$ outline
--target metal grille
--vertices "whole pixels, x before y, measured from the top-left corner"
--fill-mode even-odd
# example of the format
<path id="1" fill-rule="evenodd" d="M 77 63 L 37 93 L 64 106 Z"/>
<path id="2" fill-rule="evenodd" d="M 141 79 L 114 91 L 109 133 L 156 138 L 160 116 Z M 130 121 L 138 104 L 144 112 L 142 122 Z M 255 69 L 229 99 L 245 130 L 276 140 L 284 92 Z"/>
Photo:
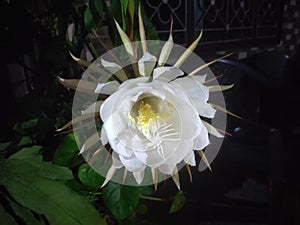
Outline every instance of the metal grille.
<path id="1" fill-rule="evenodd" d="M 171 18 L 173 18 L 173 27 L 174 39 L 176 43 L 185 44 L 187 37 L 187 5 L 188 1 L 184 0 L 145 0 L 144 3 L 148 17 L 152 23 L 153 23 L 157 30 L 161 39 L 163 40 L 167 40 L 170 28 Z"/>
<path id="2" fill-rule="evenodd" d="M 144 3 L 148 17 L 156 27 L 161 39 L 166 40 L 170 25 L 170 18 L 173 17 L 174 21 L 174 32 L 175 42 L 179 44 L 188 44 L 196 37 L 202 29 L 204 34 L 200 44 L 202 45 L 220 43 L 252 42 L 256 43 L 259 40 L 271 42 L 272 41 L 276 42 L 279 38 L 280 32 L 282 25 L 282 20 L 283 0 L 145 0 Z"/>

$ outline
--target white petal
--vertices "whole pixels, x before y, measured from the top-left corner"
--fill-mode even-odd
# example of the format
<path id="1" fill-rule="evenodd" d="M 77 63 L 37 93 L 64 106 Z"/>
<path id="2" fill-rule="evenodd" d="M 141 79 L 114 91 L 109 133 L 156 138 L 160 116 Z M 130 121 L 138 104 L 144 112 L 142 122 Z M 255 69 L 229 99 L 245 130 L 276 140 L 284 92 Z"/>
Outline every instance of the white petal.
<path id="1" fill-rule="evenodd" d="M 179 143 L 179 144 L 173 153 L 174 154 L 170 154 L 168 159 L 165 162 L 170 165 L 167 165 L 170 167 L 164 167 L 160 169 L 165 169 L 164 170 L 164 172 L 168 174 L 170 174 L 173 170 L 175 165 L 181 162 L 188 153 L 192 151 L 193 147 L 193 141 L 191 140 L 184 140 L 180 142 Z M 168 169 L 170 170 L 167 170 Z M 161 171 L 163 172 L 162 170 Z"/>
<path id="2" fill-rule="evenodd" d="M 146 53 L 139 59 L 138 64 L 139 71 L 140 75 L 145 76 L 150 76 L 156 64 L 156 57 L 152 55 L 148 52 L 144 52 Z"/>
<path id="3" fill-rule="evenodd" d="M 141 162 L 138 158 L 134 156 L 132 157 L 126 158 L 120 155 L 119 156 L 120 160 L 124 166 L 125 166 L 128 171 L 132 172 L 136 172 L 141 171 L 145 169 L 145 167 L 144 163 Z"/>
<path id="4" fill-rule="evenodd" d="M 129 78 L 126 75 L 126 74 L 120 65 L 114 62 L 110 62 L 105 60 L 101 57 L 100 59 L 102 66 L 106 68 L 111 74 L 110 75 L 114 74 L 118 79 L 122 81 L 122 82 L 127 80 Z"/>
<path id="5" fill-rule="evenodd" d="M 161 173 L 169 175 L 172 175 L 174 170 L 175 170 L 176 164 L 163 164 L 158 167 L 158 168 Z"/>
<path id="6" fill-rule="evenodd" d="M 197 110 L 199 114 L 200 115 L 207 118 L 214 118 L 216 111 L 210 104 L 205 102 L 203 103 L 202 103 L 195 98 L 191 98 L 191 100 Z"/>
<path id="7" fill-rule="evenodd" d="M 208 123 L 204 121 L 202 121 L 204 125 L 207 129 L 209 133 L 215 136 L 220 138 L 225 137 L 219 132 L 218 131 L 215 127 Z"/>
<path id="8" fill-rule="evenodd" d="M 172 32 L 170 32 L 169 38 L 168 40 L 164 45 L 161 51 L 161 52 L 158 62 L 158 66 L 163 66 L 167 61 L 172 50 L 174 45 L 173 41 Z"/>
<path id="9" fill-rule="evenodd" d="M 101 139 L 100 137 L 102 145 L 106 145 L 108 143 L 108 139 L 104 126 L 102 126 L 101 131 Z"/>
<path id="10" fill-rule="evenodd" d="M 176 148 L 177 144 L 177 142 L 169 142 L 167 141 L 162 143 L 162 147 L 160 148 L 159 148 L 155 145 L 151 147 L 147 146 L 149 147 L 144 151 L 135 151 L 134 153 L 139 160 L 145 164 L 150 167 L 157 167 L 161 165 L 166 162 L 167 159 L 172 155 Z M 183 155 L 182 158 L 180 159 L 183 159 Z"/>
<path id="11" fill-rule="evenodd" d="M 67 35 L 67 40 L 71 42 L 73 41 L 73 39 L 75 32 L 75 25 L 76 24 L 73 23 L 69 24 L 67 30 L 66 35 L 67 33 L 66 37 Z"/>
<path id="12" fill-rule="evenodd" d="M 102 104 L 100 108 L 100 116 L 102 121 L 104 122 L 108 120 L 109 118 L 113 113 L 114 112 L 113 109 L 115 102 L 118 98 L 119 97 L 119 93 L 116 92 L 108 97 Z"/>
<path id="13" fill-rule="evenodd" d="M 123 167 L 124 166 L 120 160 L 119 155 L 115 152 L 113 150 L 112 155 L 112 161 L 114 168 L 119 169 Z"/>
<path id="14" fill-rule="evenodd" d="M 96 133 L 89 137 L 84 143 L 80 150 L 79 154 L 81 154 L 90 148 L 97 143 L 100 139 L 98 132 L 96 132 Z"/>
<path id="15" fill-rule="evenodd" d="M 98 83 L 98 84 L 95 90 L 95 93 L 105 94 L 106 95 L 110 95 L 117 91 L 120 85 L 119 84 L 117 81 L 110 81 L 112 82 L 102 83 Z"/>
<path id="16" fill-rule="evenodd" d="M 235 85 L 231 84 L 233 85 L 216 85 L 208 86 L 208 88 L 210 92 L 223 91 L 227 90 L 233 87 Z"/>
<path id="17" fill-rule="evenodd" d="M 209 140 L 208 132 L 206 128 L 202 124 L 202 128 L 200 133 L 198 137 L 196 139 L 195 137 L 194 143 L 194 147 L 192 147 L 196 150 L 202 150 L 210 143 Z"/>
<path id="18" fill-rule="evenodd" d="M 108 171 L 106 175 L 106 179 L 105 180 L 101 186 L 101 188 L 105 186 L 112 178 L 116 171 L 116 167 L 115 169 L 114 166 L 111 166 L 111 167 Z"/>
<path id="19" fill-rule="evenodd" d="M 184 72 L 178 68 L 176 67 L 157 67 L 159 68 L 155 68 L 153 72 L 153 77 L 154 79 L 161 78 L 168 82 L 175 79 L 180 76 L 184 74 Z"/>
<path id="20" fill-rule="evenodd" d="M 104 67 L 108 70 L 113 74 L 114 74 L 120 70 L 122 69 L 122 67 L 116 63 L 115 62 L 111 62 L 104 60 L 102 57 L 100 58 L 102 66 Z"/>
<path id="21" fill-rule="evenodd" d="M 215 116 L 216 110 L 207 103 L 207 102 L 209 98 L 209 91 L 207 87 L 200 83 L 202 79 L 203 78 L 199 78 L 199 79 L 195 76 L 192 77 L 194 78 L 190 77 L 180 78 L 173 81 L 171 83 L 176 85 L 180 87 L 189 98 L 194 106 L 197 110 L 199 115 L 209 118 L 213 118 Z"/>
<path id="22" fill-rule="evenodd" d="M 195 75 L 189 76 L 198 83 L 203 84 L 205 82 L 207 75 L 207 74 L 203 75 Z"/>
<path id="23" fill-rule="evenodd" d="M 189 77 L 183 77 L 185 78 L 180 78 L 173 81 L 172 83 L 176 84 L 177 85 L 190 97 L 198 97 L 199 101 L 204 102 L 206 102 L 209 98 L 209 91 L 207 87 L 198 82 L 197 83 L 197 79 Z"/>
<path id="24" fill-rule="evenodd" d="M 192 149 L 191 152 L 190 150 L 184 158 L 184 161 L 188 164 L 192 166 L 195 166 L 196 164 L 194 152 Z"/>
<path id="25" fill-rule="evenodd" d="M 172 177 L 173 180 L 179 190 L 180 190 L 180 181 L 178 171 L 177 166 L 176 166 L 173 172 Z"/>
<path id="26" fill-rule="evenodd" d="M 141 171 L 133 172 L 133 175 L 138 184 L 141 184 L 143 180 L 144 176 L 144 170 Z"/>
<path id="27" fill-rule="evenodd" d="M 129 89 L 133 88 L 139 83 L 143 83 L 147 82 L 149 78 L 145 77 L 137 77 L 139 78 L 131 79 L 127 80 L 122 83 L 119 87 L 119 89 Z"/>
<path id="28" fill-rule="evenodd" d="M 88 108 L 83 111 L 80 112 L 83 114 L 96 113 L 100 111 L 100 108 L 103 102 L 104 101 L 99 101 L 95 102 L 88 107 Z"/>
<path id="29" fill-rule="evenodd" d="M 126 132 L 126 126 L 123 125 L 125 124 L 118 123 L 118 125 L 115 125 L 113 122 L 112 116 L 111 118 L 107 120 L 103 126 L 105 127 L 105 129 L 110 145 L 115 152 L 125 157 L 130 157 L 133 153 L 133 151 L 126 146 L 126 140 L 126 136 L 128 132 Z M 122 137 L 122 135 L 125 136 L 125 137 Z"/>
<path id="30" fill-rule="evenodd" d="M 128 54 L 131 54 L 129 55 L 134 56 L 134 52 L 132 44 L 129 38 L 125 32 L 124 32 L 116 20 L 114 20 L 119 34 L 123 43 L 123 45 L 125 48 Z"/>

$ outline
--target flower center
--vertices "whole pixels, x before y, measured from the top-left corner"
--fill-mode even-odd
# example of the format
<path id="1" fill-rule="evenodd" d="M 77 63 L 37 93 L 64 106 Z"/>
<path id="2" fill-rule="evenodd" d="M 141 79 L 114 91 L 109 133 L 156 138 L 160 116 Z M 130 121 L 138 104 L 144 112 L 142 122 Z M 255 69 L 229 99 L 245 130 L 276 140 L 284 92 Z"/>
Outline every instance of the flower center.
<path id="1" fill-rule="evenodd" d="M 139 107 L 138 112 L 137 121 L 136 125 L 144 131 L 149 132 L 149 125 L 153 125 L 159 118 L 160 116 L 154 112 L 151 105 L 147 103 L 144 103 L 144 101 L 141 101 Z"/>
<path id="2" fill-rule="evenodd" d="M 166 104 L 161 98 L 155 96 L 147 95 L 146 94 L 140 98 L 133 106 L 129 115 L 128 114 L 128 119 L 135 124 L 138 129 L 147 137 L 153 136 L 152 135 L 152 133 L 156 131 L 160 125 L 162 121 L 162 120 L 166 119 L 167 115 L 167 111 Z"/>

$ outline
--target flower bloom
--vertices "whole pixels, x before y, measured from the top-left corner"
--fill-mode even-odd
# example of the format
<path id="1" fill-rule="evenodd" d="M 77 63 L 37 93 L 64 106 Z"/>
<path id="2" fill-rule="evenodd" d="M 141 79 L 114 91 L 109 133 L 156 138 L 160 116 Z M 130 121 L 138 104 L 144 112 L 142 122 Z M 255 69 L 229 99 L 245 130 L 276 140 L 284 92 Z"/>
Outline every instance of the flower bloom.
<path id="1" fill-rule="evenodd" d="M 206 76 L 194 75 L 182 77 L 183 71 L 176 67 L 160 67 L 154 68 L 157 58 L 146 52 L 138 62 L 139 72 L 143 76 L 136 78 L 127 80 L 118 86 L 116 81 L 100 84 L 95 92 L 102 93 L 106 90 L 112 90 L 113 93 L 102 103 L 100 110 L 100 114 L 103 125 L 101 132 L 101 140 L 103 145 L 109 143 L 112 149 L 113 169 L 118 169 L 124 167 L 132 173 L 138 185 L 143 181 L 144 173 L 146 167 L 157 169 L 162 173 L 168 175 L 172 175 L 177 172 L 177 165 L 182 162 L 192 166 L 196 166 L 194 150 L 203 150 L 209 143 L 208 130 L 201 121 L 200 115 L 208 118 L 213 118 L 215 114 L 215 110 L 207 103 L 209 96 L 209 89 L 203 84 Z M 102 60 L 103 67 L 109 63 Z"/>
<path id="2" fill-rule="evenodd" d="M 91 73 L 97 72 L 102 76 L 100 80 L 110 79 L 108 82 L 95 84 L 85 80 L 80 82 L 72 80 L 58 79 L 66 87 L 93 94 L 97 93 L 110 96 L 103 100 L 95 102 L 82 112 L 82 115 L 72 119 L 72 124 L 88 118 L 94 117 L 96 113 L 100 112 L 100 116 L 103 123 L 101 130 L 101 147 L 91 155 L 87 150 L 99 141 L 98 130 L 85 141 L 80 150 L 80 154 L 86 152 L 87 161 L 92 164 L 104 148 L 109 143 L 112 162 L 109 169 L 104 165 L 106 179 L 102 186 L 112 179 L 118 169 L 124 169 L 124 173 L 122 183 L 125 182 L 127 171 L 131 172 L 137 184 L 142 184 L 146 169 L 150 167 L 154 184 L 158 183 L 156 171 L 160 171 L 163 175 L 171 175 L 175 183 L 179 187 L 178 167 L 185 164 L 196 166 L 194 150 L 198 152 L 209 169 L 209 163 L 202 151 L 209 143 L 209 133 L 218 137 L 223 137 L 219 129 L 200 119 L 203 117 L 211 119 L 215 117 L 215 108 L 235 116 L 220 106 L 208 103 L 209 97 L 209 92 L 227 90 L 233 85 L 226 85 L 204 86 L 206 75 L 197 75 L 196 73 L 219 59 L 210 62 L 200 66 L 188 74 L 184 73 L 180 68 L 183 63 L 190 55 L 197 46 L 203 33 L 182 53 L 173 66 L 164 66 L 170 58 L 175 57 L 171 53 L 174 47 L 171 31 L 168 41 L 163 45 L 158 59 L 148 52 L 143 25 L 139 9 L 139 23 L 141 43 L 132 43 L 116 21 L 116 27 L 124 45 L 119 55 L 124 58 L 124 49 L 127 54 L 136 78 L 127 79 L 131 77 L 123 70 L 122 66 L 115 62 L 107 61 L 102 57 L 95 64 L 91 65 Z M 139 52 L 136 46 L 141 46 L 144 54 L 138 59 Z M 73 56 L 72 57 L 83 65 L 89 64 Z M 59 130 L 65 129 L 71 124 L 69 123 Z M 98 172 L 103 175 L 101 168 Z M 116 79 L 112 82 L 110 78 Z M 78 87 L 74 84 L 79 83 Z M 110 74 L 106 75 L 108 70 Z"/>

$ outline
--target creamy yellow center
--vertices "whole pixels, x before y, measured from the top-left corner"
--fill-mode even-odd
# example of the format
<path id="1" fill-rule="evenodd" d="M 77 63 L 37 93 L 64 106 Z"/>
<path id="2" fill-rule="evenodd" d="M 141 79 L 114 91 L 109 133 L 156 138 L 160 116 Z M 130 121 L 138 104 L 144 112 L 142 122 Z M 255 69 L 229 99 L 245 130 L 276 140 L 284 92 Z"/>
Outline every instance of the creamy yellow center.
<path id="1" fill-rule="evenodd" d="M 148 132 L 149 130 L 149 125 L 156 122 L 159 117 L 159 115 L 155 113 L 150 104 L 146 103 L 143 102 L 145 101 L 141 101 L 139 106 L 137 120 L 136 125 L 144 131 Z"/>

